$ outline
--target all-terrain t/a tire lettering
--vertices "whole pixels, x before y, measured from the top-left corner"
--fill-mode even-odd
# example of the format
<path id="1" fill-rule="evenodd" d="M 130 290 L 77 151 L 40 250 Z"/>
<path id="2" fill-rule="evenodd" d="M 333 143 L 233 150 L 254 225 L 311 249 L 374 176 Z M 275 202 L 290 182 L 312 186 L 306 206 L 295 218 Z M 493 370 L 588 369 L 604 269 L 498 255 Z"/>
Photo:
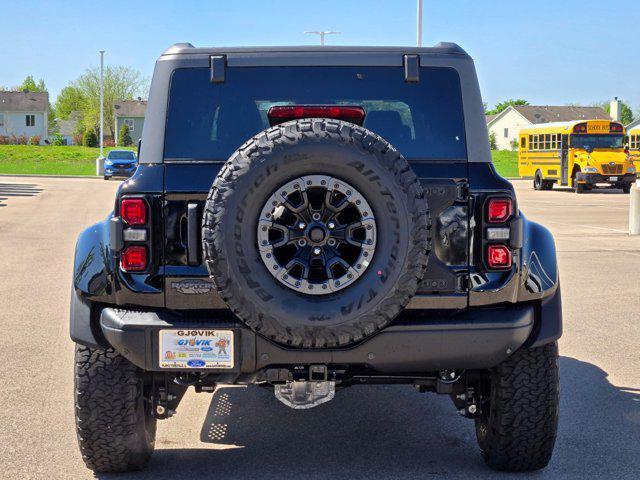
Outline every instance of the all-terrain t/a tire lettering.
<path id="1" fill-rule="evenodd" d="M 245 143 L 231 157 L 217 177 L 207 200 L 203 222 L 204 257 L 208 268 L 223 299 L 242 320 L 261 334 L 286 345 L 311 348 L 325 348 L 351 344 L 371 335 L 391 322 L 415 294 L 426 267 L 429 248 L 429 221 L 426 201 L 419 181 L 401 154 L 383 138 L 359 126 L 342 121 L 318 118 L 293 121 L 270 128 Z M 315 296 L 294 292 L 280 284 L 266 269 L 259 256 L 254 233 L 263 203 L 278 189 L 295 177 L 329 174 L 354 186 L 373 207 L 378 225 L 377 251 L 384 252 L 373 256 L 367 269 L 354 284 L 319 301 Z"/>

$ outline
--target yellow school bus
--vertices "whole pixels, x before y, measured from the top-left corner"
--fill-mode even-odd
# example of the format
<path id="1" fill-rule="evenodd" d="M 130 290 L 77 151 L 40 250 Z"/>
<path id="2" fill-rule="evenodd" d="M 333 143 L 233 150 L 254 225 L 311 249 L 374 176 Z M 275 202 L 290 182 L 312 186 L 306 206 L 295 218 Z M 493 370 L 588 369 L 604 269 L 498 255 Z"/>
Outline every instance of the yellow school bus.
<path id="1" fill-rule="evenodd" d="M 635 162 L 636 168 L 640 167 L 640 125 L 629 130 L 628 134 L 629 142 L 628 146 L 630 151 L 630 154 Z"/>
<path id="2" fill-rule="evenodd" d="M 621 188 L 625 193 L 629 192 L 632 184 L 636 179 L 635 168 L 625 149 L 625 129 L 621 123 L 605 120 L 581 120 L 575 121 L 541 124 L 521 130 L 519 138 L 519 148 L 518 163 L 520 176 L 534 178 L 533 182 L 535 190 L 549 190 L 556 184 L 573 187 L 578 194 L 595 187 L 604 185 L 614 188 Z"/>

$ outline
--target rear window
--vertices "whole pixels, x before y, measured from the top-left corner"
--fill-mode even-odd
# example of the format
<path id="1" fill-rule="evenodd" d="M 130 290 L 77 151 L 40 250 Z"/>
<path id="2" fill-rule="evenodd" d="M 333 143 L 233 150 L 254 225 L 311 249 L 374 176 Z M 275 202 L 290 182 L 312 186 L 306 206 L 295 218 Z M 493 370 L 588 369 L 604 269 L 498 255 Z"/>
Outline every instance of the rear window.
<path id="1" fill-rule="evenodd" d="M 466 152 L 463 111 L 459 76 L 453 68 L 422 67 L 419 83 L 405 83 L 402 67 L 248 67 L 250 68 L 227 68 L 225 83 L 210 83 L 210 70 L 205 68 L 179 69 L 174 71 L 171 82 L 166 126 L 164 156 L 166 160 L 193 160 L 224 161 L 243 143 L 252 136 L 270 126 L 267 113 L 273 105 L 351 105 L 363 107 L 366 114 L 364 126 L 390 141 L 406 158 L 414 160 L 449 160 L 466 159 Z"/>
<path id="2" fill-rule="evenodd" d="M 134 160 L 135 156 L 134 152 L 130 151 L 110 151 L 107 158 L 111 160 Z"/>

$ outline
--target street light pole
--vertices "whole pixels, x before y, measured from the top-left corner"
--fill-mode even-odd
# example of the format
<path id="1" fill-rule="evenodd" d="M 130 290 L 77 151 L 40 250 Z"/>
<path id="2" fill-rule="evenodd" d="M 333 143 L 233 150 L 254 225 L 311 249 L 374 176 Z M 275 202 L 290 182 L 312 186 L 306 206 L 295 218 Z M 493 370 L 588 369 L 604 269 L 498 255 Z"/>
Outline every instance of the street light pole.
<path id="1" fill-rule="evenodd" d="M 417 45 L 418 47 L 422 47 L 422 0 L 417 0 Z"/>
<path id="2" fill-rule="evenodd" d="M 105 51 L 100 49 L 100 158 L 103 159 L 104 158 L 103 151 L 103 133 L 104 111 L 104 55 Z"/>
<path id="3" fill-rule="evenodd" d="M 308 34 L 314 34 L 319 35 L 320 39 L 320 45 L 323 46 L 325 45 L 325 36 L 328 35 L 335 34 L 339 34 L 342 32 L 334 31 L 306 31 L 303 33 Z"/>

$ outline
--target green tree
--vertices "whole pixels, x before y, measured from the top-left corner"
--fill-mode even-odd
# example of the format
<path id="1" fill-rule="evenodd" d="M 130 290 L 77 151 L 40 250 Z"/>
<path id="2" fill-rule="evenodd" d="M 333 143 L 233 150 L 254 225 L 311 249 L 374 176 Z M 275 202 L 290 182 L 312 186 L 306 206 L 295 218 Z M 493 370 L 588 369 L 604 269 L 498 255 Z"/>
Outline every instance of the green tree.
<path id="1" fill-rule="evenodd" d="M 495 132 L 491 132 L 489 135 L 489 139 L 490 147 L 491 150 L 497 150 L 497 142 Z"/>
<path id="2" fill-rule="evenodd" d="M 56 99 L 55 108 L 58 117 L 62 119 L 69 119 L 71 115 L 84 110 L 85 106 L 85 99 L 77 87 L 72 85 L 68 85 L 61 90 Z"/>
<path id="3" fill-rule="evenodd" d="M 89 147 L 97 147 L 98 145 L 98 141 L 97 136 L 93 128 L 88 128 L 85 132 L 83 136 L 83 145 Z"/>
<path id="4" fill-rule="evenodd" d="M 57 100 L 56 104 L 60 111 L 61 118 L 67 117 L 74 111 L 80 111 L 84 128 L 96 128 L 99 124 L 100 100 L 100 73 L 98 67 L 87 70 L 77 79 L 64 88 Z M 137 70 L 122 66 L 107 66 L 104 71 L 104 123 L 106 135 L 114 136 L 114 115 L 113 106 L 116 100 L 132 100 L 139 96 L 146 96 L 147 82 Z"/>
<path id="5" fill-rule="evenodd" d="M 623 125 L 627 125 L 634 121 L 634 114 L 631 108 L 624 101 L 620 101 L 620 121 Z M 607 114 L 611 115 L 611 107 L 610 102 L 599 102 L 596 106 L 601 106 L 606 112 Z"/>
<path id="6" fill-rule="evenodd" d="M 36 82 L 32 75 L 28 75 L 20 86 L 16 87 L 16 90 L 22 91 L 26 91 L 40 93 L 47 92 L 47 91 L 43 78 Z"/>
<path id="7" fill-rule="evenodd" d="M 529 102 L 523 99 L 511 99 L 496 103 L 494 109 L 485 112 L 488 115 L 492 115 L 499 114 L 510 106 L 529 105 Z"/>
<path id="8" fill-rule="evenodd" d="M 120 130 L 118 139 L 119 141 L 119 146 L 131 146 L 133 143 L 130 133 L 130 130 L 127 124 L 123 124 Z"/>

